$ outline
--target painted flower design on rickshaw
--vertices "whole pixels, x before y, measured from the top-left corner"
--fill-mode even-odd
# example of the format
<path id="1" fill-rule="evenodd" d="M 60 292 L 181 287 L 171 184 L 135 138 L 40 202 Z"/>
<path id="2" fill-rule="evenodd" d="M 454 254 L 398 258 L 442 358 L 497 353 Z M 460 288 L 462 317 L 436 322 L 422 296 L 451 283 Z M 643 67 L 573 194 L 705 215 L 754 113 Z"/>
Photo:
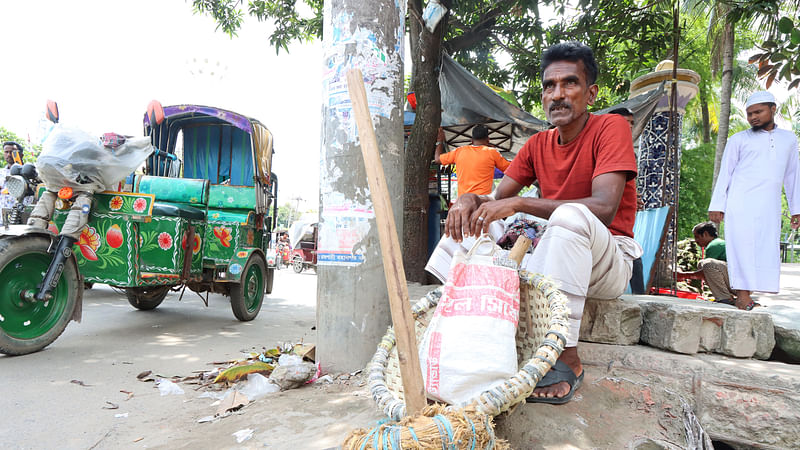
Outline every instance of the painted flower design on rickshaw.
<path id="1" fill-rule="evenodd" d="M 136 199 L 133 203 L 133 210 L 138 213 L 140 213 L 144 211 L 147 205 L 147 203 L 145 199 L 140 197 Z"/>
<path id="2" fill-rule="evenodd" d="M 213 219 L 218 219 L 220 217 L 220 213 L 213 213 L 212 216 Z"/>
<path id="3" fill-rule="evenodd" d="M 121 229 L 118 224 L 113 224 L 106 232 L 106 241 L 108 245 L 112 248 L 117 249 L 122 245 L 123 241 L 123 235 Z"/>
<path id="4" fill-rule="evenodd" d="M 225 247 L 230 247 L 230 241 L 232 237 L 230 228 L 223 226 L 216 226 L 213 230 L 215 236 L 219 239 L 221 244 Z"/>
<path id="5" fill-rule="evenodd" d="M 247 251 L 239 251 L 236 256 L 239 258 L 243 258 L 247 257 Z"/>
<path id="6" fill-rule="evenodd" d="M 197 254 L 200 251 L 201 247 L 202 241 L 199 235 L 195 234 L 194 239 L 192 251 L 193 254 Z M 186 249 L 187 245 L 186 244 L 186 235 L 184 234 L 181 241 L 181 248 Z"/>
<path id="7" fill-rule="evenodd" d="M 94 261 L 98 260 L 96 253 L 101 244 L 100 237 L 94 227 L 85 227 L 81 233 L 78 243 L 81 252 L 84 257 L 89 260 Z"/>
<path id="8" fill-rule="evenodd" d="M 48 226 L 48 230 L 55 234 L 58 234 L 59 232 L 58 226 L 54 223 L 55 222 L 50 221 Z"/>
<path id="9" fill-rule="evenodd" d="M 163 250 L 167 250 L 172 247 L 173 242 L 173 238 L 169 233 L 165 232 L 161 232 L 158 236 L 157 240 L 159 247 Z"/>
<path id="10" fill-rule="evenodd" d="M 109 207 L 112 211 L 116 211 L 120 209 L 123 205 L 123 198 L 120 196 L 114 196 L 109 202 Z"/>

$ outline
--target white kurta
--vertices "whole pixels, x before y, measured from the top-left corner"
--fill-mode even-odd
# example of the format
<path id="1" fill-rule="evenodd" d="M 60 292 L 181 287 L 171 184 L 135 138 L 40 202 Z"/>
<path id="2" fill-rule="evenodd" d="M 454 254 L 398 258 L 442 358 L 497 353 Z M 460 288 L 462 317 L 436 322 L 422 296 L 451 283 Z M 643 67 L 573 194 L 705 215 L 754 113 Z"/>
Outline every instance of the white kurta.
<path id="1" fill-rule="evenodd" d="M 771 131 L 756 131 L 748 130 L 737 133 L 728 140 L 708 211 L 724 211 L 726 250 L 731 287 L 735 290 L 745 290 L 775 293 L 779 291 L 780 263 L 779 249 L 781 222 L 781 188 L 785 187 L 790 213 L 800 214 L 800 162 L 798 158 L 798 141 L 793 133 L 776 127 Z"/>

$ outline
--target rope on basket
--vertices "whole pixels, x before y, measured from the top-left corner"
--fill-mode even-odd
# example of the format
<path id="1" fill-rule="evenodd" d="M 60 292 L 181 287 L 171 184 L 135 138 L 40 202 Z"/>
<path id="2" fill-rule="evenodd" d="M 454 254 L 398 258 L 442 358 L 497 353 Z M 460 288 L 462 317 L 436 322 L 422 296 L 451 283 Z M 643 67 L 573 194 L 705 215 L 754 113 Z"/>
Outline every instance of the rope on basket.
<path id="1" fill-rule="evenodd" d="M 505 441 L 496 438 L 491 417 L 469 408 L 454 410 L 442 404 L 434 404 L 426 407 L 418 414 L 405 418 L 396 424 L 381 423 L 376 428 L 355 430 L 346 438 L 342 446 L 343 450 L 360 450 L 373 449 L 390 450 L 413 449 L 496 449 L 500 450 L 511 449 Z"/>

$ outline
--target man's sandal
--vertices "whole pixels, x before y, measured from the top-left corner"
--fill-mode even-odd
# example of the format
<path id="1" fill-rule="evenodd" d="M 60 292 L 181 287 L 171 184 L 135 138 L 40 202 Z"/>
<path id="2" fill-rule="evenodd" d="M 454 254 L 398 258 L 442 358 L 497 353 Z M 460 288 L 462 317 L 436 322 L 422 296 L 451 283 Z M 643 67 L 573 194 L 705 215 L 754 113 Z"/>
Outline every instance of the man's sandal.
<path id="1" fill-rule="evenodd" d="M 761 306 L 763 306 L 762 305 L 758 303 L 751 300 L 745 307 L 744 310 L 749 311 L 751 311 L 754 307 Z"/>
<path id="2" fill-rule="evenodd" d="M 562 382 L 567 382 L 570 386 L 570 391 L 564 397 L 538 397 L 532 395 L 526 398 L 526 402 L 531 403 L 564 404 L 570 401 L 573 397 L 575 392 L 580 386 L 584 376 L 584 371 L 577 377 L 568 365 L 557 359 L 556 363 L 538 383 L 535 387 L 547 387 Z"/>
<path id="3" fill-rule="evenodd" d="M 716 300 L 716 304 L 717 303 L 728 305 L 735 306 L 735 301 L 732 299 L 723 299 L 719 300 Z"/>

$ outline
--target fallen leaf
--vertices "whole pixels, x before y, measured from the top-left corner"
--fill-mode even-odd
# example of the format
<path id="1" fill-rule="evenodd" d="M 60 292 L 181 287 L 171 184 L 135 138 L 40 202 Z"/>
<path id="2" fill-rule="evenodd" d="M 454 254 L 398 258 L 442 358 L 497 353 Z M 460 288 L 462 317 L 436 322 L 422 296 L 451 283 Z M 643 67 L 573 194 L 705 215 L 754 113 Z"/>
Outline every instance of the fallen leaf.
<path id="1" fill-rule="evenodd" d="M 236 366 L 227 369 L 223 371 L 214 379 L 214 383 L 217 383 L 221 381 L 230 381 L 232 382 L 245 377 L 249 374 L 254 373 L 265 373 L 270 372 L 274 369 L 273 365 L 260 362 L 257 362 L 252 364 Z"/>
<path id="2" fill-rule="evenodd" d="M 119 391 L 122 393 L 123 393 L 127 394 L 127 398 L 124 400 L 126 401 L 130 400 L 134 395 L 134 393 L 129 391 L 121 390 Z"/>
<path id="3" fill-rule="evenodd" d="M 116 404 L 108 401 L 106 401 L 107 406 L 104 406 L 101 408 L 106 409 L 118 409 L 119 407 L 120 406 Z"/>
<path id="4" fill-rule="evenodd" d="M 139 437 L 134 440 L 131 442 L 138 442 L 144 439 L 144 437 Z"/>
<path id="5" fill-rule="evenodd" d="M 70 381 L 71 383 L 79 385 L 85 387 L 90 387 L 93 385 L 88 385 L 83 382 L 84 381 L 74 379 Z"/>
<path id="6" fill-rule="evenodd" d="M 221 415 L 226 413 L 237 409 L 248 404 L 249 402 L 248 398 L 243 394 L 239 392 L 234 390 L 227 396 L 223 399 L 217 410 L 216 414 Z"/>
<path id="7" fill-rule="evenodd" d="M 140 373 L 137 375 L 137 379 L 141 379 L 140 380 L 146 377 L 152 373 L 153 372 L 149 370 Z"/>

